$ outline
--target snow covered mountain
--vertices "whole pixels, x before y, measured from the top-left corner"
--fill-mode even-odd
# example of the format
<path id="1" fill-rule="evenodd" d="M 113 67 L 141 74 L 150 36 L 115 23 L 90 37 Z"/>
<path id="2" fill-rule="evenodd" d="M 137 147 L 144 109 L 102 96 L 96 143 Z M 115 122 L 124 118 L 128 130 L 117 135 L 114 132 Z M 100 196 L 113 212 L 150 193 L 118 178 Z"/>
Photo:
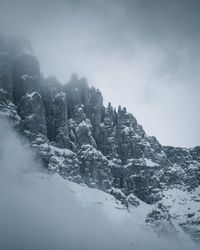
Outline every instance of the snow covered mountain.
<path id="1" fill-rule="evenodd" d="M 132 193 L 132 197 L 139 206 L 135 206 L 129 205 L 129 209 L 111 195 L 95 188 L 90 188 L 83 184 L 77 184 L 64 179 L 58 174 L 49 174 L 36 160 L 35 155 L 29 146 L 28 142 L 24 142 L 22 137 L 16 134 L 5 121 L 1 119 L 0 128 L 0 200 L 1 204 L 0 209 L 0 249 L 5 250 L 27 249 L 34 250 L 41 250 L 48 249 L 57 250 L 66 249 L 109 250 L 120 249 L 127 250 L 131 249 L 144 250 L 165 250 L 169 249 L 176 250 L 189 250 L 187 249 L 197 250 L 198 246 L 193 242 L 188 237 L 178 224 L 179 220 L 169 220 L 160 216 L 160 220 L 153 221 L 151 215 L 157 213 L 157 204 L 148 204 L 138 199 Z M 179 202 L 183 199 L 189 202 L 191 195 L 187 196 L 177 192 L 170 192 L 163 203 L 171 206 L 174 198 L 180 197 Z M 185 215 L 180 211 L 181 205 L 177 205 L 171 208 L 176 214 Z M 166 200 L 169 195 L 173 195 L 173 199 Z M 148 216 L 148 223 L 145 222 Z"/>
<path id="2" fill-rule="evenodd" d="M 200 147 L 188 149 L 162 146 L 154 136 L 148 136 L 132 114 L 128 113 L 126 109 L 119 106 L 117 110 L 110 103 L 105 107 L 103 103 L 103 98 L 101 92 L 93 87 L 89 87 L 86 78 L 78 78 L 77 74 L 72 74 L 71 80 L 64 85 L 58 82 L 55 77 L 44 78 L 40 72 L 38 60 L 28 50 L 30 45 L 24 41 L 13 48 L 12 43 L 8 43 L 5 38 L 1 38 L 0 55 L 0 111 L 1 117 L 7 117 L 11 122 L 14 129 L 20 134 L 22 138 L 27 139 L 32 149 L 43 166 L 50 173 L 62 176 L 65 180 L 59 181 L 75 189 L 81 194 L 83 192 L 86 200 L 93 196 L 91 203 L 96 202 L 99 206 L 103 203 L 120 210 L 120 214 L 126 213 L 126 219 L 133 214 L 142 214 L 140 223 L 151 231 L 155 232 L 159 235 L 188 235 L 196 244 L 200 244 Z"/>

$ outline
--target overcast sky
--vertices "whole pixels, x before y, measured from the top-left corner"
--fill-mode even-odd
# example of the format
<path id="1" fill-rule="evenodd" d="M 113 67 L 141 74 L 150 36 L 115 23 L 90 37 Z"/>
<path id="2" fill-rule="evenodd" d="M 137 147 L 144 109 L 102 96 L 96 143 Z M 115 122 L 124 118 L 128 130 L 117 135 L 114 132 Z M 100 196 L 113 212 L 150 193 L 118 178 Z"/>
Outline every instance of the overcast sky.
<path id="1" fill-rule="evenodd" d="M 200 145 L 200 117 L 199 113 L 200 101 L 199 95 L 200 89 L 200 0 L 39 0 L 0 0 L 0 31 L 13 34 L 14 33 L 28 37 L 32 41 L 33 50 L 41 64 L 41 70 L 45 76 L 54 74 L 63 84 L 68 81 L 72 72 L 76 72 L 81 76 L 86 76 L 90 85 L 97 87 L 103 92 L 105 106 L 110 100 L 114 107 L 120 104 L 127 107 L 128 111 L 132 112 L 148 134 L 155 135 L 162 144 L 188 147 Z"/>

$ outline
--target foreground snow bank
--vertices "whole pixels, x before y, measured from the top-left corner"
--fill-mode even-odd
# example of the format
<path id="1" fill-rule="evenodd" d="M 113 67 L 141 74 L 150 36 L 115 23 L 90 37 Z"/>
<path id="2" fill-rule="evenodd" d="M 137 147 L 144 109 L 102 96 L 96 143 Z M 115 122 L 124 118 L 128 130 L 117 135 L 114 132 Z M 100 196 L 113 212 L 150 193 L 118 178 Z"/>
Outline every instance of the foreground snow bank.
<path id="1" fill-rule="evenodd" d="M 138 206 L 137 213 L 131 210 L 131 214 L 118 202 L 112 196 L 101 191 L 76 184 L 63 179 L 57 175 L 50 175 L 40 171 L 35 162 L 34 155 L 26 147 L 22 145 L 17 137 L 12 131 L 7 124 L 0 120 L 0 222 L 0 249 L 41 250 L 80 249 L 97 250 L 110 250 L 114 249 L 125 250 L 131 249 L 140 250 L 163 250 L 167 249 L 176 250 L 192 250 L 197 248 L 189 241 L 184 243 L 174 240 L 158 238 L 153 234 L 144 230 L 141 225 L 142 212 L 140 209 L 141 217 L 138 216 Z M 145 208 L 144 204 L 144 212 L 146 213 Z"/>

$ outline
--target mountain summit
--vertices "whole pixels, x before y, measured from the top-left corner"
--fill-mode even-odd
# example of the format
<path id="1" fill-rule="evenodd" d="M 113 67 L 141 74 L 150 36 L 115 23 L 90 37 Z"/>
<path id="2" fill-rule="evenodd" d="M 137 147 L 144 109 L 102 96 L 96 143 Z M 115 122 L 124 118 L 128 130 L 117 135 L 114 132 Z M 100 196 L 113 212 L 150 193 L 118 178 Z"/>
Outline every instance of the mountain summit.
<path id="1" fill-rule="evenodd" d="M 44 166 L 50 173 L 57 173 L 66 179 L 81 184 L 85 184 L 89 187 L 99 189 L 112 195 L 128 209 L 132 207 L 139 207 L 142 202 L 156 207 L 153 211 L 146 216 L 146 223 L 156 230 L 160 230 L 165 221 L 172 227 L 175 220 L 181 228 L 190 235 L 195 242 L 200 243 L 200 210 L 196 208 L 200 203 L 200 194 L 199 190 L 200 182 L 200 147 L 190 148 L 190 149 L 166 146 L 162 146 L 155 137 L 147 135 L 141 126 L 137 122 L 136 118 L 123 107 L 113 108 L 111 103 L 104 107 L 102 93 L 97 89 L 88 85 L 86 78 L 79 78 L 77 74 L 72 74 L 70 81 L 63 86 L 55 77 L 44 78 L 41 74 L 39 63 L 36 57 L 29 53 L 23 51 L 19 45 L 19 53 L 15 52 L 10 47 L 0 46 L 0 114 L 12 121 L 15 128 L 22 136 L 27 138 L 31 146 L 36 152 Z M 187 205 L 189 210 L 182 212 L 173 210 L 176 205 L 181 209 Z M 187 199 L 180 198 L 180 192 L 187 194 Z"/>

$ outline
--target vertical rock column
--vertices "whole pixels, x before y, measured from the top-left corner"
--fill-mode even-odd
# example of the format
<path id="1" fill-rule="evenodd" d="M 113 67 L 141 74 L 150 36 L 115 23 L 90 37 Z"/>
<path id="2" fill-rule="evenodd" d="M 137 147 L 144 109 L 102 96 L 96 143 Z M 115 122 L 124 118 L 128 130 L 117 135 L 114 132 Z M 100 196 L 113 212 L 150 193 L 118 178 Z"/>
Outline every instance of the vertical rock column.
<path id="1" fill-rule="evenodd" d="M 75 111 L 76 113 L 75 107 L 78 106 L 82 105 L 84 106 L 84 110 L 85 112 L 88 108 L 88 98 L 89 88 L 87 82 L 85 78 L 78 79 L 78 77 L 76 73 L 72 74 L 71 79 L 64 87 L 64 90 L 66 94 L 67 103 L 68 111 L 68 117 L 74 119 Z"/>
<path id="2" fill-rule="evenodd" d="M 23 54 L 18 56 L 13 63 L 13 75 L 14 97 L 14 101 L 17 106 L 17 109 L 22 121 L 21 121 L 23 129 L 35 133 L 40 133 L 46 136 L 47 132 L 45 116 L 45 112 L 43 104 L 41 95 L 39 93 L 40 77 L 40 73 L 39 64 L 37 60 L 34 56 L 27 54 Z"/>
<path id="3" fill-rule="evenodd" d="M 56 95 L 55 94 L 53 110 L 55 125 L 55 141 L 58 145 L 60 147 L 65 148 L 69 148 L 70 144 L 69 139 L 68 126 L 67 119 L 68 121 L 67 112 L 67 108 L 66 95 L 62 90 L 61 92 Z"/>
<path id="4" fill-rule="evenodd" d="M 9 53 L 4 53 L 0 55 L 0 89 L 2 89 L 7 92 L 10 100 L 14 99 L 13 98 L 13 84 L 12 67 L 12 61 L 11 57 Z"/>
<path id="5" fill-rule="evenodd" d="M 17 107 L 18 112 L 22 120 L 23 129 L 35 133 L 40 133 L 46 136 L 47 132 L 46 125 L 45 114 L 44 107 L 42 101 L 41 95 L 37 92 L 33 92 L 30 94 L 26 94 L 22 97 L 21 98 Z"/>
<path id="6" fill-rule="evenodd" d="M 37 92 L 39 91 L 40 77 L 40 72 L 38 60 L 33 56 L 28 54 L 22 54 L 15 59 L 13 67 L 13 71 L 14 91 L 14 100 L 15 104 L 19 103 L 21 97 L 25 95 L 26 93 L 30 94 L 33 92 Z"/>
<path id="7" fill-rule="evenodd" d="M 105 108 L 103 104 L 103 98 L 101 93 L 97 88 L 97 90 L 93 87 L 92 87 L 89 92 L 89 106 L 88 115 L 90 118 L 93 128 L 93 132 L 94 138 L 99 148 L 100 142 L 100 125 L 103 120 L 105 112 Z"/>
<path id="8" fill-rule="evenodd" d="M 47 136 L 50 141 L 54 141 L 58 147 L 63 148 L 70 148 L 69 134 L 68 127 L 68 116 L 67 107 L 66 94 L 62 91 L 63 87 L 58 81 L 55 77 L 52 76 L 42 81 L 42 85 L 41 90 L 44 104 L 45 108 L 46 121 L 47 125 Z"/>
<path id="9" fill-rule="evenodd" d="M 116 142 L 116 130 L 117 114 L 116 112 L 111 105 L 111 103 L 109 103 L 107 108 L 105 110 L 105 116 L 102 123 L 100 125 L 100 142 L 99 147 L 103 154 L 110 159 L 115 158 L 117 153 L 116 150 L 117 147 Z"/>

